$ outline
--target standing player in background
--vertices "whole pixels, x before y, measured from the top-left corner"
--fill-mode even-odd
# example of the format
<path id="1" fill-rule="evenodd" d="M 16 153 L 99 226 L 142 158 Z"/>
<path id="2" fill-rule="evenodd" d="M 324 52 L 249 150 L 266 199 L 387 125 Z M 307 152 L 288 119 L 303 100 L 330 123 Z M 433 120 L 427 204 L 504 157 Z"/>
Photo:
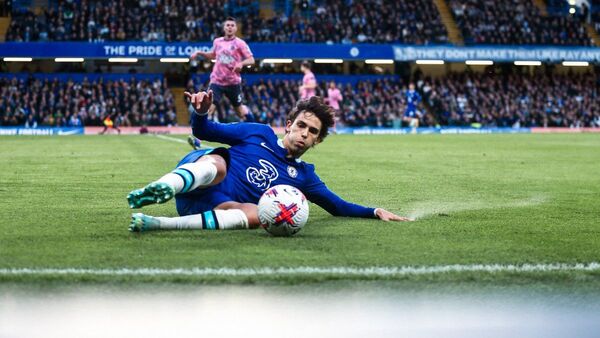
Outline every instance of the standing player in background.
<path id="1" fill-rule="evenodd" d="M 419 103 L 421 102 L 421 97 L 419 93 L 415 89 L 415 85 L 411 82 L 409 85 L 409 89 L 407 90 L 405 95 L 406 99 L 406 108 L 402 120 L 408 123 L 411 128 L 413 128 L 413 132 L 416 132 L 416 130 L 419 126 L 419 119 L 421 115 L 417 108 Z"/>
<path id="2" fill-rule="evenodd" d="M 209 89 L 213 92 L 214 100 L 208 112 L 210 116 L 214 116 L 216 105 L 220 102 L 223 95 L 227 97 L 234 108 L 240 119 L 249 122 L 255 121 L 251 111 L 243 104 L 243 97 L 241 85 L 241 72 L 243 67 L 253 65 L 255 60 L 249 47 L 244 40 L 236 37 L 237 27 L 235 19 L 231 17 L 227 17 L 223 24 L 224 30 L 224 36 L 214 40 L 212 48 L 210 52 L 206 52 L 198 51 L 192 54 L 190 58 L 194 59 L 200 56 L 210 60 L 215 60 L 215 64 L 211 73 Z M 191 135 L 187 141 L 196 149 L 200 147 L 200 141 Z"/>
<path id="3" fill-rule="evenodd" d="M 304 61 L 301 65 L 301 70 L 304 74 L 302 84 L 299 88 L 300 100 L 307 99 L 311 97 L 316 95 L 316 90 L 317 84 L 316 79 L 311 69 L 310 63 L 308 61 Z"/>
<path id="4" fill-rule="evenodd" d="M 103 122 L 104 128 L 100 133 L 101 135 L 105 133 L 109 128 L 117 130 L 118 134 L 122 133 L 118 126 L 120 125 L 121 119 L 120 114 L 116 117 L 114 121 L 112 117 L 114 114 L 111 116 L 110 114 L 104 118 Z"/>
<path id="5" fill-rule="evenodd" d="M 335 117 L 333 129 L 334 133 L 336 132 L 336 125 L 338 120 L 341 113 L 340 108 L 340 102 L 344 99 L 340 91 L 336 86 L 335 80 L 329 83 L 329 87 L 327 91 L 327 103 L 333 108 L 335 113 Z"/>

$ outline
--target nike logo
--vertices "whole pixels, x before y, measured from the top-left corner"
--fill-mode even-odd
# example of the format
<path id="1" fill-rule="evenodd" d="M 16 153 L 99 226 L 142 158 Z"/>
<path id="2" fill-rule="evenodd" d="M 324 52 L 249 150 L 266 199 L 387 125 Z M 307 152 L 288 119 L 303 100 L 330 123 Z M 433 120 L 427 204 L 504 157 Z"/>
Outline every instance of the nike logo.
<path id="1" fill-rule="evenodd" d="M 260 145 L 265 148 L 274 153 L 275 153 L 275 151 L 269 147 L 267 146 L 265 142 L 261 142 Z"/>
<path id="2" fill-rule="evenodd" d="M 72 135 L 78 134 L 82 133 L 78 130 L 71 130 L 65 131 L 59 130 L 57 133 L 57 135 L 63 135 L 61 136 L 68 135 Z"/>

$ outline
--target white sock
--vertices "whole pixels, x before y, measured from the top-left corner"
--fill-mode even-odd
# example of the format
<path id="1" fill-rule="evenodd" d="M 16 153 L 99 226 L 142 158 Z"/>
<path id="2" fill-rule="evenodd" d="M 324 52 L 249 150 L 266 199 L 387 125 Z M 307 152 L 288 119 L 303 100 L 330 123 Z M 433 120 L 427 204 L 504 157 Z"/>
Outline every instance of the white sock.
<path id="1" fill-rule="evenodd" d="M 247 217 L 243 211 L 239 209 L 230 209 L 228 210 L 210 210 L 199 214 L 177 217 L 154 217 L 160 222 L 159 229 L 166 229 L 177 230 L 192 229 L 221 230 L 249 229 L 249 222 Z"/>
<path id="2" fill-rule="evenodd" d="M 160 178 L 157 182 L 163 182 L 169 184 L 175 189 L 175 193 L 183 193 L 194 190 L 199 187 L 208 186 L 215 178 L 217 174 L 217 168 L 213 161 L 209 160 L 183 164 L 170 173 L 167 174 Z"/>

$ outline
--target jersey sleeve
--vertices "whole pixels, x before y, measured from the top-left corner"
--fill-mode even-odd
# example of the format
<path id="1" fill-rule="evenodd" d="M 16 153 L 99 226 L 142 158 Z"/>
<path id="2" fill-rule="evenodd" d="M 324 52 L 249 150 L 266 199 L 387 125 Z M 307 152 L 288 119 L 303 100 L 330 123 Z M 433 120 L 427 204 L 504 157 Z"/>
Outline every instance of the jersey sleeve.
<path id="1" fill-rule="evenodd" d="M 240 48 L 240 52 L 242 56 L 243 61 L 244 60 L 253 56 L 253 54 L 248 45 L 244 40 L 239 40 L 241 41 Z"/>
<path id="2" fill-rule="evenodd" d="M 315 173 L 314 170 L 309 175 L 302 190 L 305 194 L 308 200 L 320 206 L 329 213 L 334 216 L 336 216 L 370 218 L 376 218 L 375 213 L 375 209 L 347 202 L 327 188 L 327 187 Z"/>
<path id="3" fill-rule="evenodd" d="M 271 130 L 268 126 L 262 124 L 252 123 L 220 123 L 209 120 L 207 115 L 199 116 L 198 114 L 192 113 L 191 120 L 192 131 L 194 136 L 202 140 L 222 143 L 230 145 L 238 144 L 247 139 L 249 136 L 260 132 L 267 128 Z"/>

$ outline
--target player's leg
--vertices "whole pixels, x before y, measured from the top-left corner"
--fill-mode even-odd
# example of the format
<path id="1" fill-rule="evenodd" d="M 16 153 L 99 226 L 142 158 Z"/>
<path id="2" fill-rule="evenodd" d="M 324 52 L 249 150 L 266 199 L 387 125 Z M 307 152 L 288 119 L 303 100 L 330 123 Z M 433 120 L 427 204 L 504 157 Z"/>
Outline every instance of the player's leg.
<path id="1" fill-rule="evenodd" d="M 254 229 L 259 227 L 258 213 L 258 209 L 256 204 L 227 201 L 220 204 L 214 209 L 194 214 L 177 217 L 155 217 L 139 213 L 133 214 L 129 230 L 135 232 L 142 232 L 154 230 L 225 230 Z"/>
<path id="2" fill-rule="evenodd" d="M 238 116 L 240 121 L 251 122 L 255 122 L 255 118 L 250 110 L 247 106 L 243 104 L 243 95 L 241 85 L 233 85 L 226 87 L 225 95 L 227 96 Z"/>
<path id="3" fill-rule="evenodd" d="M 217 109 L 216 105 L 221 102 L 222 96 L 224 95 L 225 87 L 214 84 L 211 83 L 209 86 L 209 90 L 212 90 L 213 94 L 213 102 L 212 104 L 209 108 L 208 113 L 209 119 L 213 120 L 218 121 L 218 118 L 214 119 L 218 115 L 217 113 Z"/>
<path id="4" fill-rule="evenodd" d="M 176 169 L 144 187 L 130 192 L 127 198 L 130 208 L 140 208 L 146 205 L 166 202 L 173 198 L 176 194 L 189 192 L 199 188 L 205 188 L 218 184 L 225 178 L 227 171 L 227 160 L 225 159 L 228 155 L 227 151 L 221 148 L 213 150 L 208 150 L 204 153 L 191 152 Z M 210 151 L 216 151 L 212 155 Z M 190 161 L 185 160 L 189 157 Z"/>

